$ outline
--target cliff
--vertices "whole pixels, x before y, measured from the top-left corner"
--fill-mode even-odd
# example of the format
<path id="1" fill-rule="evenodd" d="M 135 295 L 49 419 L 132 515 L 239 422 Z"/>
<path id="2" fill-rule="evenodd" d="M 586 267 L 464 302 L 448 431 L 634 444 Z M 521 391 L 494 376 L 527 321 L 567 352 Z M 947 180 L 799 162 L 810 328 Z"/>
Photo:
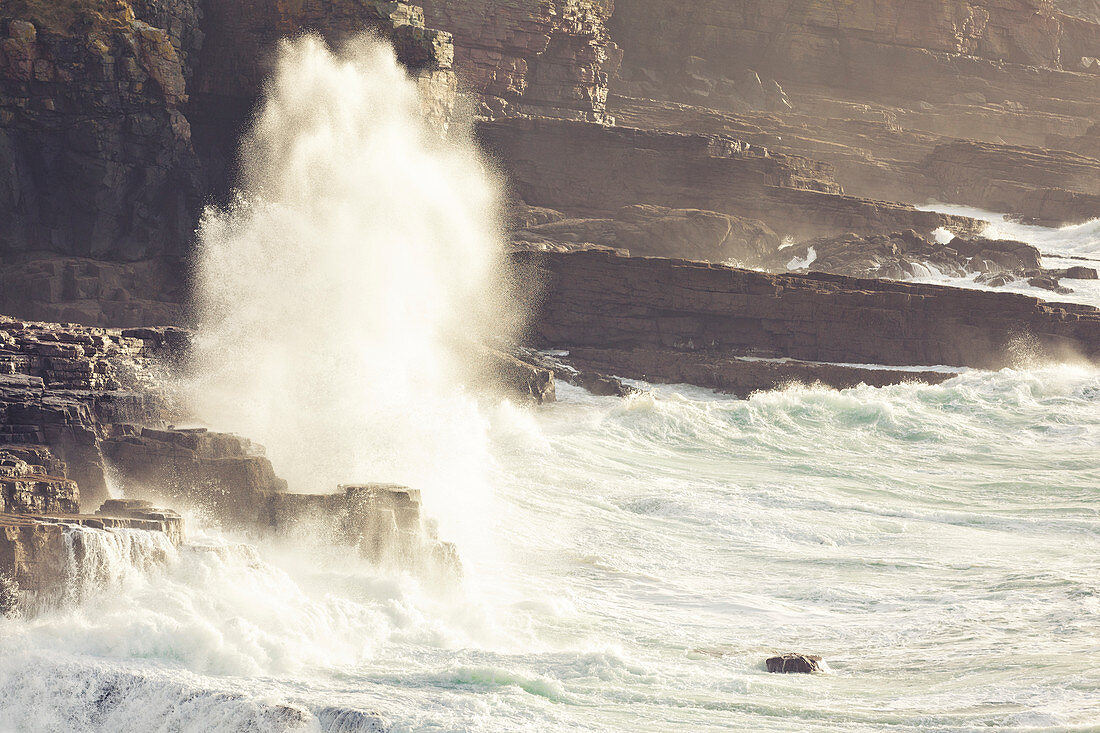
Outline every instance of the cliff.
<path id="1" fill-rule="evenodd" d="M 356 32 L 373 31 L 392 39 L 400 59 L 420 84 L 426 112 L 445 130 L 456 102 L 457 87 L 451 65 L 453 50 L 449 34 L 426 28 L 419 8 L 401 2 L 287 3 L 278 1 L 182 0 L 45 3 L 37 0 L 15 0 L 0 7 L 0 256 L 4 278 L 0 307 L 23 316 L 124 326 L 181 321 L 187 294 L 187 260 L 203 205 L 223 198 L 231 184 L 238 137 L 256 99 L 277 39 L 306 30 L 319 32 L 335 43 Z"/>
<path id="2" fill-rule="evenodd" d="M 518 113 L 605 122 L 608 78 L 605 68 L 616 54 L 606 24 L 615 3 L 611 0 L 429 0 L 421 2 L 429 23 L 453 32 L 455 43 L 455 68 L 465 83 L 480 96 L 482 113 L 494 117 Z"/>

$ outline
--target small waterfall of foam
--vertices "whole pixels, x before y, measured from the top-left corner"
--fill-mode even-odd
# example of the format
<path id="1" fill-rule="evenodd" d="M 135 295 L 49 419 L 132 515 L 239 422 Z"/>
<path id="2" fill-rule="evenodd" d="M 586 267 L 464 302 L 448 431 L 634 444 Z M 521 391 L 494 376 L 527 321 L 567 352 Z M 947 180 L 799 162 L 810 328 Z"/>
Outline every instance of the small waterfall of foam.
<path id="1" fill-rule="evenodd" d="M 66 553 L 64 573 L 65 580 L 60 601 L 68 605 L 78 604 L 94 593 L 125 586 L 135 575 L 144 573 L 176 556 L 176 549 L 164 532 L 118 528 L 104 530 L 69 524 L 63 534 Z"/>
<path id="2" fill-rule="evenodd" d="M 308 36 L 282 44 L 276 69 L 252 129 L 244 141 L 239 196 L 227 210 L 209 210 L 202 221 L 196 267 L 196 304 L 201 323 L 194 350 L 193 408 L 199 419 L 245 435 L 265 445 L 276 470 L 296 492 L 331 493 L 342 483 L 387 480 L 423 490 L 427 512 L 439 518 L 443 537 L 457 541 L 464 558 L 486 533 L 487 426 L 463 388 L 478 377 L 467 362 L 465 345 L 506 328 L 508 310 L 498 298 L 501 262 L 496 185 L 472 145 L 444 141 L 422 116 L 416 89 L 387 44 L 364 36 L 334 54 L 319 38 Z"/>

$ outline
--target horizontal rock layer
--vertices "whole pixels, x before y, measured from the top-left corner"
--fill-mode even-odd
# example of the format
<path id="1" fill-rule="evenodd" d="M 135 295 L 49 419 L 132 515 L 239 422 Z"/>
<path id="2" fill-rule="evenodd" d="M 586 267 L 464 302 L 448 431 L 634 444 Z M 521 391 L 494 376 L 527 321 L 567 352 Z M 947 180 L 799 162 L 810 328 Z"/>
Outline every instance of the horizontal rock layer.
<path id="1" fill-rule="evenodd" d="M 679 260 L 628 257 L 596 250 L 573 252 L 517 252 L 512 255 L 518 267 L 542 287 L 531 299 L 533 339 L 541 346 L 566 349 L 581 347 L 628 349 L 659 348 L 724 356 L 754 356 L 812 361 L 896 365 L 942 365 L 1000 368 L 1031 358 L 1100 360 L 1100 311 L 1091 307 L 1047 303 L 1022 295 L 867 280 L 827 275 L 776 275 Z"/>

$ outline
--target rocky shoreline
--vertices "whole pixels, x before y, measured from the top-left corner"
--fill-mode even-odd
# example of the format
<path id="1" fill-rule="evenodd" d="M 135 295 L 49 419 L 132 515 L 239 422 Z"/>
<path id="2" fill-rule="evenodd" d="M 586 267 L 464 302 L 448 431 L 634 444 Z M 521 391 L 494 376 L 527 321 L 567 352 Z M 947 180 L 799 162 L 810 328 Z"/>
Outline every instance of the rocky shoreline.
<path id="1" fill-rule="evenodd" d="M 470 352 L 497 392 L 541 404 L 554 401 L 557 380 L 603 395 L 630 395 L 629 379 L 692 384 L 744 396 L 797 383 L 843 387 L 942 382 L 965 369 L 996 369 L 1048 359 L 1100 364 L 1100 309 L 1023 296 L 905 283 L 928 272 L 977 278 L 990 288 L 1020 281 L 1058 295 L 1098 275 L 1090 264 L 1053 270 L 1031 244 L 986 238 L 984 221 L 916 207 L 931 200 L 980 207 L 1050 227 L 1100 219 L 1100 7 L 1070 0 L 807 2 L 790 12 L 770 2 L 705 0 L 674 9 L 664 0 L 449 0 L 280 3 L 273 0 L 122 0 L 99 7 L 18 0 L 0 8 L 0 313 L 0 564 L 6 596 L 57 594 L 73 563 L 65 537 L 76 528 L 160 533 L 174 547 L 184 539 L 181 516 L 140 500 L 194 511 L 249 532 L 304 534 L 355 549 L 371 562 L 455 577 L 462 571 L 455 547 L 434 534 L 415 489 L 381 484 L 307 487 L 319 493 L 292 493 L 257 446 L 241 436 L 169 427 L 184 418 L 166 387 L 185 358 L 194 232 L 206 205 L 231 201 L 240 135 L 250 119 L 279 38 L 310 31 L 337 45 L 365 30 L 387 38 L 421 94 L 421 107 L 441 137 L 473 136 L 509 195 L 502 217 L 513 283 L 529 317 L 520 343 L 476 344 Z M 109 497 L 108 466 L 128 501 Z"/>

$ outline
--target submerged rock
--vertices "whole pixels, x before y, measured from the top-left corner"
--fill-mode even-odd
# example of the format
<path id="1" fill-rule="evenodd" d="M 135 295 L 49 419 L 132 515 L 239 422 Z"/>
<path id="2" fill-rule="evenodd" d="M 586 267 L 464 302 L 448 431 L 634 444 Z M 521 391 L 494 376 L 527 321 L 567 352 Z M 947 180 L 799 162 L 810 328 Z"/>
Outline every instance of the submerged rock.
<path id="1" fill-rule="evenodd" d="M 768 673 L 776 673 L 789 674 L 793 673 L 802 674 L 808 674 L 823 671 L 821 664 L 822 658 L 818 656 L 795 654 L 785 654 L 765 660 Z"/>

